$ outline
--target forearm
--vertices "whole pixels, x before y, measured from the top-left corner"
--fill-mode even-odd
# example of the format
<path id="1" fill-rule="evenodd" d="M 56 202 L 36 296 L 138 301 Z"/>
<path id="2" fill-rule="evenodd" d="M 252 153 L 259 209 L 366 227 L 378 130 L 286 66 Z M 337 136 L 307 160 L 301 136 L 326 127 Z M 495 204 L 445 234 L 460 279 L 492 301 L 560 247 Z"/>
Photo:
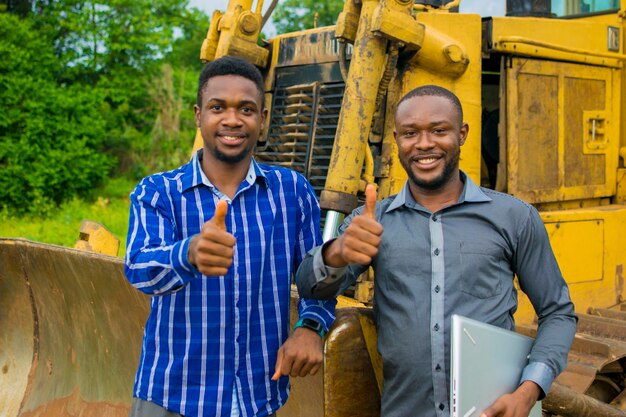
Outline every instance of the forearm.
<path id="1" fill-rule="evenodd" d="M 538 384 L 542 389 L 544 395 L 548 393 L 553 380 L 564 370 L 567 362 L 567 356 L 576 331 L 576 317 L 573 311 L 573 306 L 571 310 L 564 305 L 563 312 L 554 313 L 544 318 L 539 320 L 537 336 L 530 355 L 529 364 L 524 370 L 522 379 L 530 380 Z"/>
<path id="2" fill-rule="evenodd" d="M 320 299 L 332 299 L 344 289 L 345 281 L 349 279 L 349 270 L 347 267 L 337 268 L 330 267 L 325 264 L 322 254 L 323 248 L 335 241 L 330 241 L 323 245 L 314 249 L 307 254 L 298 268 L 296 275 L 296 282 L 300 296 L 302 297 Z"/>
<path id="3" fill-rule="evenodd" d="M 560 300 L 546 307 L 539 308 L 538 314 L 539 318 L 536 338 L 529 357 L 529 363 L 525 368 L 522 375 L 522 381 L 529 380 L 534 382 L 542 388 L 541 398 L 547 394 L 554 379 L 564 370 L 567 363 L 567 357 L 575 334 L 577 320 L 573 305 L 568 297 L 563 296 Z"/>
<path id="4" fill-rule="evenodd" d="M 196 276 L 196 270 L 189 262 L 187 255 L 189 238 L 169 245 L 157 246 L 143 246 L 133 241 L 129 242 L 128 254 L 125 263 L 125 273 L 130 283 L 139 290 L 150 295 L 165 295 L 179 290 Z"/>

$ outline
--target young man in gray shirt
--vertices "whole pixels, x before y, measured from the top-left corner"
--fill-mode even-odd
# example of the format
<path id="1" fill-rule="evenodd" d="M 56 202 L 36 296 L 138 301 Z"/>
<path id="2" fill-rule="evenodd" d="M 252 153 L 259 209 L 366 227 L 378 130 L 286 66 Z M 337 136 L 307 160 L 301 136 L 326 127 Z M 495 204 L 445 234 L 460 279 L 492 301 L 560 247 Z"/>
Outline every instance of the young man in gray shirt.
<path id="1" fill-rule="evenodd" d="M 506 416 L 527 417 L 534 403 L 545 396 L 555 378 L 565 367 L 577 320 L 567 287 L 553 254 L 543 222 L 534 207 L 510 195 L 479 187 L 459 168 L 460 148 L 465 142 L 469 128 L 464 122 L 460 101 L 452 92 L 437 86 L 422 86 L 411 91 L 400 100 L 395 113 L 395 135 L 399 158 L 409 178 L 400 193 L 377 203 L 374 186 L 368 186 L 366 205 L 355 210 L 340 227 L 340 236 L 311 251 L 300 266 L 296 277 L 301 296 L 330 299 L 352 284 L 371 265 L 376 275 L 374 302 L 378 333 L 378 349 L 383 359 L 382 417 L 389 417 L 446 417 L 450 415 L 449 388 L 450 318 L 454 313 L 507 329 L 514 329 L 513 315 L 517 307 L 517 292 L 514 286 L 514 275 L 518 277 L 521 288 L 529 297 L 535 308 L 539 320 L 537 337 L 517 391 L 501 397 L 480 415 L 484 417 Z"/>

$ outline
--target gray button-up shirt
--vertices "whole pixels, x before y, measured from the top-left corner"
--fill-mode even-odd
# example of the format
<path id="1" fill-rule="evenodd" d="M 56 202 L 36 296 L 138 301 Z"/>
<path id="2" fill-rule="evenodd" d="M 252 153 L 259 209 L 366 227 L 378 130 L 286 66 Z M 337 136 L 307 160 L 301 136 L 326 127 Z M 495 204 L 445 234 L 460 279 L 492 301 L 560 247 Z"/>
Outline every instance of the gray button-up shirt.
<path id="1" fill-rule="evenodd" d="M 576 326 L 576 318 L 568 289 L 553 254 L 543 222 L 534 207 L 510 195 L 479 187 L 463 173 L 464 189 L 457 203 L 434 213 L 415 202 L 406 183 L 400 193 L 377 203 L 375 216 L 384 229 L 378 254 L 371 264 L 375 272 L 374 307 L 378 332 L 378 350 L 383 359 L 383 376 L 382 417 L 426 416 L 441 417 L 450 416 L 449 397 L 450 330 L 452 314 L 458 314 L 507 329 L 514 330 L 513 315 L 517 307 L 517 292 L 514 286 L 514 275 L 518 276 L 521 288 L 529 297 L 535 308 L 539 321 L 539 331 L 521 380 L 533 380 L 547 393 L 553 380 L 564 368 Z M 367 266 L 355 265 L 336 269 L 325 266 L 319 247 L 309 253 L 298 270 L 296 279 L 301 296 L 320 298 L 333 297 L 354 283 Z M 353 217 L 363 211 L 361 206 L 340 226 L 339 233 L 343 232 Z"/>

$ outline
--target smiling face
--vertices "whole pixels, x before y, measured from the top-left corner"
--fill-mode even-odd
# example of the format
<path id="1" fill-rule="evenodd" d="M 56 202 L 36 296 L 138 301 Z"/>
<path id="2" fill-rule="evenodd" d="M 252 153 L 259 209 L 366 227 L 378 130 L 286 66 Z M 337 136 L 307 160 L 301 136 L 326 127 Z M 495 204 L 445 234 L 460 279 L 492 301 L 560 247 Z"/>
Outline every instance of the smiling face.
<path id="1" fill-rule="evenodd" d="M 398 155 L 401 163 L 408 175 L 410 180 L 409 186 L 414 193 L 442 193 L 460 184 L 459 169 L 460 146 L 464 144 L 468 131 L 468 125 L 462 122 L 459 112 L 450 100 L 445 97 L 432 95 L 416 96 L 401 102 L 396 111 L 394 135 L 398 146 Z"/>
<path id="2" fill-rule="evenodd" d="M 196 125 L 200 128 L 204 143 L 204 157 L 218 164 L 239 165 L 247 167 L 252 156 L 252 152 L 263 128 L 267 112 L 262 106 L 262 98 L 259 90 L 253 81 L 238 75 L 221 75 L 210 78 L 202 89 L 201 107 L 194 106 Z"/>

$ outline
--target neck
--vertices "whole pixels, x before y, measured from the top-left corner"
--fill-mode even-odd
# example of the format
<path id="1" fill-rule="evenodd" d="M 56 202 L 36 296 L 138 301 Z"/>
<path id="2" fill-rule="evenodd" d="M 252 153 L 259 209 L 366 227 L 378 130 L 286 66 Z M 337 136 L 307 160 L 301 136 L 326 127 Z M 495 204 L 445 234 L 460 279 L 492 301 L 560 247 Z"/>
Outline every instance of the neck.
<path id="1" fill-rule="evenodd" d="M 223 161 L 216 158 L 205 148 L 203 153 L 203 157 L 201 163 L 201 169 L 214 186 L 231 199 L 233 198 L 237 190 L 247 175 L 252 156 L 249 155 L 238 163 L 231 163 Z"/>
<path id="2" fill-rule="evenodd" d="M 409 179 L 409 189 L 416 202 L 434 213 L 457 202 L 463 190 L 464 184 L 460 177 L 460 172 L 457 172 L 457 174 L 452 176 L 448 182 L 441 187 L 433 190 L 420 187 L 411 181 Z"/>

